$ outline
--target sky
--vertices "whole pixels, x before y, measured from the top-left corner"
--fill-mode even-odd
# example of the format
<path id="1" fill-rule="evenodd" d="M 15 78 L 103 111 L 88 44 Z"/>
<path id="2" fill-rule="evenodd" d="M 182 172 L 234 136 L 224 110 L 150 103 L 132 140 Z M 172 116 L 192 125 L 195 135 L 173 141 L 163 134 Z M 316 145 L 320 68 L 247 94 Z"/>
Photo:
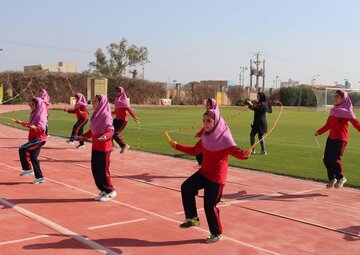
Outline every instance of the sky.
<path id="1" fill-rule="evenodd" d="M 229 80 L 239 82 L 240 66 L 247 66 L 255 51 L 260 51 L 266 62 L 266 86 L 271 88 L 277 75 L 280 81 L 295 80 L 308 85 L 315 74 L 317 84 L 325 84 L 344 83 L 344 79 L 348 79 L 354 88 L 360 88 L 360 73 L 359 69 L 360 49 L 360 1 L 354 0 L 222 0 L 89 0 L 53 0 L 49 1 L 36 0 L 1 1 L 0 48 L 0 71 L 15 70 L 23 70 L 23 66 L 43 63 L 55 65 L 60 61 L 76 62 L 79 72 L 88 69 L 89 62 L 94 61 L 94 54 L 97 48 L 106 49 L 107 45 L 125 38 L 132 44 L 148 47 L 150 63 L 145 65 L 145 79 L 166 82 L 175 80 L 184 83 L 191 81 L 210 80 Z M 249 84 L 249 72 L 245 70 L 245 84 Z M 142 73 L 141 66 L 138 71 Z"/>

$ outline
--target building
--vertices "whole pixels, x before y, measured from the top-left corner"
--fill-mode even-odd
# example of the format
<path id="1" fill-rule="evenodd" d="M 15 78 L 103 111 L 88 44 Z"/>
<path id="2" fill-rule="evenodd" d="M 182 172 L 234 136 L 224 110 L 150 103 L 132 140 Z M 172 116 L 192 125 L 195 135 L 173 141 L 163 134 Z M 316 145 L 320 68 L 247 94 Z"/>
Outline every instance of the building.
<path id="1" fill-rule="evenodd" d="M 297 86 L 299 85 L 299 81 L 293 81 L 292 79 L 288 79 L 290 80 L 284 82 L 280 82 L 280 88 L 284 88 Z"/>
<path id="2" fill-rule="evenodd" d="M 63 62 L 59 62 L 58 66 L 49 65 L 45 64 L 33 65 L 28 66 L 24 66 L 24 72 L 42 72 L 70 73 L 77 73 L 77 67 L 75 63 L 69 62 L 65 62 L 61 61 Z"/>

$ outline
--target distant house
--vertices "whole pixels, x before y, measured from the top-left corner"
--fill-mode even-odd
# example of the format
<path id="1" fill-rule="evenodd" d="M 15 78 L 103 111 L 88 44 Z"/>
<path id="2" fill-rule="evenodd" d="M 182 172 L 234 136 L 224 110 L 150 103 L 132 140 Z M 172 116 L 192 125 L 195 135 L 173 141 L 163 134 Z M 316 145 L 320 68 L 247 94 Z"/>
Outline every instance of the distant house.
<path id="1" fill-rule="evenodd" d="M 294 81 L 291 79 L 287 80 L 289 81 L 281 82 L 280 84 L 280 88 L 284 88 L 297 86 L 299 85 L 299 81 Z"/>
<path id="2" fill-rule="evenodd" d="M 24 72 L 30 73 L 31 72 L 44 72 L 63 73 L 77 73 L 77 67 L 75 63 L 69 62 L 64 62 L 62 61 L 56 66 L 51 65 L 43 64 L 34 65 L 24 66 Z"/>

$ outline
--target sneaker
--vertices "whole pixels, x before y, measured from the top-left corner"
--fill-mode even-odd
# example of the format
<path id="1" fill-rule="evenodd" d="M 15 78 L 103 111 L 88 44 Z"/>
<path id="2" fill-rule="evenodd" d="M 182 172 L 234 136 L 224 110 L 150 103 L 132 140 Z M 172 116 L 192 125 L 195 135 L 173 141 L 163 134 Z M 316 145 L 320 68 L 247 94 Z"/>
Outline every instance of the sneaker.
<path id="1" fill-rule="evenodd" d="M 84 149 L 85 147 L 85 145 L 78 145 L 77 144 L 76 149 Z"/>
<path id="2" fill-rule="evenodd" d="M 116 197 L 117 195 L 116 191 L 113 191 L 109 193 L 105 193 L 99 200 L 101 202 L 105 202 L 110 200 Z"/>
<path id="3" fill-rule="evenodd" d="M 222 239 L 222 235 L 220 234 L 216 234 L 218 235 L 211 234 L 207 239 L 206 237 L 205 243 L 213 243 L 218 241 Z"/>
<path id="4" fill-rule="evenodd" d="M 74 141 L 68 140 L 67 139 L 66 143 L 73 145 L 74 143 Z"/>
<path id="5" fill-rule="evenodd" d="M 200 224 L 199 218 L 190 218 L 186 219 L 183 223 L 178 226 L 181 228 L 188 228 L 194 226 L 199 226 Z"/>
<path id="6" fill-rule="evenodd" d="M 37 184 L 41 183 L 45 181 L 45 178 L 41 177 L 43 178 L 38 178 L 32 181 L 31 184 Z"/>
<path id="7" fill-rule="evenodd" d="M 256 154 L 256 150 L 254 148 L 251 152 L 251 154 Z"/>
<path id="8" fill-rule="evenodd" d="M 262 156 L 263 155 L 267 155 L 267 152 L 265 151 L 261 151 Z"/>
<path id="9" fill-rule="evenodd" d="M 130 146 L 126 144 L 125 146 L 121 148 L 120 153 L 121 154 L 125 152 L 125 151 L 130 149 Z"/>
<path id="10" fill-rule="evenodd" d="M 94 200 L 99 201 L 100 201 L 100 200 L 102 197 L 103 196 L 107 193 L 103 191 L 101 191 L 98 196 L 95 197 Z"/>
<path id="11" fill-rule="evenodd" d="M 18 175 L 21 176 L 26 176 L 34 174 L 33 173 L 33 171 L 31 170 L 24 170 Z"/>
<path id="12" fill-rule="evenodd" d="M 343 187 L 343 186 L 347 181 L 348 180 L 344 177 L 342 178 L 335 184 L 335 188 L 338 189 Z"/>
<path id="13" fill-rule="evenodd" d="M 337 183 L 337 179 L 334 178 L 333 180 L 326 184 L 326 188 L 329 189 L 333 188 L 336 184 Z"/>

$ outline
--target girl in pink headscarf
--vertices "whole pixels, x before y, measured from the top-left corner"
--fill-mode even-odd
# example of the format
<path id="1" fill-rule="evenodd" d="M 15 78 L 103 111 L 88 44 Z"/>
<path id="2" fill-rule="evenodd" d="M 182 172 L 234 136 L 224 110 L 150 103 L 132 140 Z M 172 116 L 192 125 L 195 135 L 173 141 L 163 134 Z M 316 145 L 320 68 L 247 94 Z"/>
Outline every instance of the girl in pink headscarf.
<path id="1" fill-rule="evenodd" d="M 65 141 L 70 144 L 74 144 L 74 139 L 75 141 L 76 137 L 82 136 L 84 127 L 88 121 L 88 105 L 86 99 L 83 94 L 79 93 L 75 94 L 76 103 L 74 109 L 70 110 L 68 109 L 64 109 L 64 112 L 65 111 L 72 114 L 76 114 L 77 120 L 73 127 L 71 135 L 69 140 Z M 85 148 L 84 140 L 80 140 L 78 146 L 75 147 L 79 149 L 84 148 Z"/>
<path id="2" fill-rule="evenodd" d="M 116 116 L 113 121 L 113 123 L 115 131 L 113 136 L 113 140 L 121 147 L 120 153 L 124 153 L 126 150 L 130 148 L 130 147 L 125 141 L 120 134 L 124 129 L 127 123 L 128 119 L 127 112 L 131 115 L 136 122 L 138 122 L 138 119 L 132 110 L 127 98 L 125 90 L 120 86 L 119 86 L 115 88 L 116 95 L 114 103 L 115 107 L 115 111 L 111 113 L 116 115 Z"/>
<path id="3" fill-rule="evenodd" d="M 23 170 L 20 176 L 27 176 L 33 174 L 35 171 L 35 179 L 30 183 L 35 184 L 44 182 L 45 180 L 42 173 L 38 159 L 37 159 L 40 153 L 41 148 L 46 142 L 46 136 L 45 132 L 47 121 L 47 112 L 46 107 L 44 101 L 40 98 L 33 98 L 29 104 L 31 110 L 29 122 L 22 122 L 17 119 L 16 123 L 28 128 L 29 127 L 28 142 L 23 145 L 19 148 L 19 154 L 22 167 Z"/>
<path id="4" fill-rule="evenodd" d="M 92 102 L 94 111 L 90 119 L 90 130 L 83 135 L 84 138 L 92 138 L 92 144 L 91 167 L 93 176 L 97 187 L 100 191 L 99 195 L 95 197 L 95 200 L 103 202 L 108 201 L 117 196 L 117 194 L 111 182 L 109 169 L 110 163 L 110 156 L 112 148 L 112 138 L 114 130 L 111 113 L 110 105 L 106 96 L 98 93 L 94 98 Z"/>
<path id="5" fill-rule="evenodd" d="M 51 99 L 46 90 L 44 89 L 40 89 L 39 92 L 39 98 L 40 98 L 44 101 L 46 108 L 47 114 L 47 118 L 46 129 L 45 132 L 47 136 L 48 134 L 48 124 L 49 112 L 49 108 L 51 103 Z"/>
<path id="6" fill-rule="evenodd" d="M 219 110 L 219 107 L 215 99 L 211 98 L 209 98 L 205 100 L 205 106 L 206 110 L 211 110 L 211 109 L 215 110 Z M 200 167 L 202 163 L 203 159 L 203 155 L 204 154 L 200 153 L 196 155 L 196 159 L 198 164 L 196 167 Z M 194 136 L 200 138 L 202 136 L 204 132 L 204 128 L 203 128 Z"/>
<path id="7" fill-rule="evenodd" d="M 182 200 L 186 218 L 184 223 L 180 224 L 181 229 L 200 225 L 196 207 L 195 197 L 200 189 L 204 189 L 204 208 L 211 235 L 204 241 L 207 243 L 215 242 L 221 239 L 223 231 L 220 220 L 219 211 L 217 204 L 221 198 L 223 189 L 226 182 L 228 170 L 228 155 L 231 155 L 239 159 L 243 160 L 247 159 L 249 155 L 237 147 L 229 128 L 220 114 L 218 108 L 205 111 L 203 118 L 203 127 L 204 131 L 199 140 L 195 146 L 187 146 L 178 144 L 174 141 L 170 141 L 170 145 L 177 150 L 181 151 L 188 154 L 195 155 L 199 153 L 203 153 L 203 161 L 200 169 L 185 181 L 181 187 Z"/>
<path id="8" fill-rule="evenodd" d="M 360 125 L 353 111 L 352 103 L 347 93 L 341 90 L 337 90 L 335 94 L 334 101 L 335 105 L 331 110 L 328 118 L 326 124 L 315 133 L 315 137 L 322 134 L 329 130 L 330 132 L 326 144 L 323 162 L 327 169 L 329 182 L 326 184 L 326 188 L 341 188 L 347 181 L 343 173 L 341 158 L 344 152 L 348 139 L 348 122 L 350 121 L 353 126 L 360 132 Z"/>

